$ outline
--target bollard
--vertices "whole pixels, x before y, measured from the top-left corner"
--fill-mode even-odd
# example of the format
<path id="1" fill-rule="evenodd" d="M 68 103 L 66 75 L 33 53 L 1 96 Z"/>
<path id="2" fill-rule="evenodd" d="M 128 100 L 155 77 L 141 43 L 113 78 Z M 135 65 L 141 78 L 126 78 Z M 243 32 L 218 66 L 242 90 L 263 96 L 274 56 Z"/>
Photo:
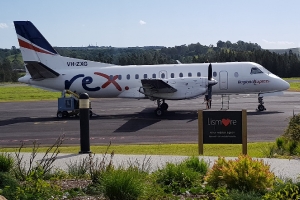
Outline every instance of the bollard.
<path id="1" fill-rule="evenodd" d="M 79 105 L 80 123 L 80 152 L 78 153 L 82 154 L 91 153 L 90 148 L 89 128 L 90 109 L 89 96 L 87 93 L 86 93 L 84 93 L 80 95 L 79 101 Z"/>

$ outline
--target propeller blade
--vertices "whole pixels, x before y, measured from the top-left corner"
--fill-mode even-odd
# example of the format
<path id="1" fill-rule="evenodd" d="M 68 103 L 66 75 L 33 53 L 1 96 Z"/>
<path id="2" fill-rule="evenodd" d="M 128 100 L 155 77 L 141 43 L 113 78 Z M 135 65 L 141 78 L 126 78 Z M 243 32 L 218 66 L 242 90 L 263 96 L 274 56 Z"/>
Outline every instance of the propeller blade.
<path id="1" fill-rule="evenodd" d="M 209 104 L 209 109 L 210 107 L 210 106 L 212 98 L 212 86 L 215 85 L 211 83 L 212 77 L 212 67 L 211 62 L 208 67 L 208 87 L 207 92 Z"/>
<path id="2" fill-rule="evenodd" d="M 208 67 L 208 80 L 212 80 L 212 67 L 211 62 Z"/>
<path id="3" fill-rule="evenodd" d="M 212 85 L 208 85 L 208 91 L 207 89 L 208 93 L 208 99 L 212 99 Z"/>

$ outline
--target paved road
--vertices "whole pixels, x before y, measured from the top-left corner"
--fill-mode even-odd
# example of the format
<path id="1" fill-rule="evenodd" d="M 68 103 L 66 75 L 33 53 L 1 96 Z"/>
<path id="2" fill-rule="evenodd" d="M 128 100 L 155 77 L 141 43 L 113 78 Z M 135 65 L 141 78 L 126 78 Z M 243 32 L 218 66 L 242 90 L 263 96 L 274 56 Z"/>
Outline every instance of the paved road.
<path id="1" fill-rule="evenodd" d="M 111 141 L 117 143 L 197 143 L 197 110 L 205 108 L 205 104 L 202 104 L 203 98 L 198 99 L 178 101 L 166 101 L 169 105 L 169 110 L 162 118 L 157 118 L 153 112 L 156 106 L 153 101 L 145 100 L 117 99 L 92 99 L 92 105 L 95 115 L 90 121 L 90 128 L 91 144 L 107 144 Z M 60 134 L 65 134 L 66 140 L 65 144 L 79 144 L 79 118 L 71 118 L 60 120 L 56 119 L 57 101 L 40 101 L 42 102 L 0 103 L 0 146 L 19 146 L 21 140 L 30 144 L 35 140 L 42 144 L 52 144 Z M 292 92 L 285 92 L 284 96 L 266 97 L 264 99 L 267 110 L 263 112 L 258 112 L 255 110 L 257 106 L 257 95 L 234 95 L 230 96 L 230 109 L 234 110 L 247 109 L 248 119 L 248 142 L 261 141 L 274 141 L 277 137 L 281 135 L 287 126 L 289 119 L 292 115 L 300 113 L 300 93 Z M 214 96 L 212 106 L 215 111 L 221 108 L 221 96 Z"/>

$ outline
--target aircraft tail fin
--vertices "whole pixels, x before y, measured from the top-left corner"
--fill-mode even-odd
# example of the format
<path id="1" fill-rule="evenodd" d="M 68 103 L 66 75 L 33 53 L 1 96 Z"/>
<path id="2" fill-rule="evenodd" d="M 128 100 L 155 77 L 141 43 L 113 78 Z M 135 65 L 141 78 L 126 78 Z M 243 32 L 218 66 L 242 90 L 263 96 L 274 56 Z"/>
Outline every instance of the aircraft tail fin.
<path id="1" fill-rule="evenodd" d="M 71 69 L 91 67 L 103 67 L 111 65 L 111 64 L 96 62 L 80 59 L 65 57 L 58 54 L 58 53 L 50 44 L 33 24 L 32 22 L 28 21 L 14 21 L 16 31 L 23 59 L 29 72 L 32 77 L 43 78 L 53 78 L 59 75 L 58 71 L 62 69 Z"/>
<path id="2" fill-rule="evenodd" d="M 29 61 L 41 61 L 40 57 L 44 54 L 49 55 L 58 55 L 57 51 L 52 47 L 49 43 L 39 31 L 30 21 L 14 21 L 14 23 L 18 39 L 18 40 L 21 50 L 24 62 Z"/>

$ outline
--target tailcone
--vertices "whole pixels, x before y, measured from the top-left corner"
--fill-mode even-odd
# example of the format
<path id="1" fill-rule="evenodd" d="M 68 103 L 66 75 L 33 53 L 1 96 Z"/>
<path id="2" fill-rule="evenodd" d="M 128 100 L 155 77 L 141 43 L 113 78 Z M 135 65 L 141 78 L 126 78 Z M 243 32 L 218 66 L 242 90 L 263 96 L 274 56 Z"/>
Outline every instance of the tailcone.
<path id="1" fill-rule="evenodd" d="M 18 81 L 19 82 L 29 84 L 30 77 L 27 75 L 24 76 L 19 78 Z"/>

